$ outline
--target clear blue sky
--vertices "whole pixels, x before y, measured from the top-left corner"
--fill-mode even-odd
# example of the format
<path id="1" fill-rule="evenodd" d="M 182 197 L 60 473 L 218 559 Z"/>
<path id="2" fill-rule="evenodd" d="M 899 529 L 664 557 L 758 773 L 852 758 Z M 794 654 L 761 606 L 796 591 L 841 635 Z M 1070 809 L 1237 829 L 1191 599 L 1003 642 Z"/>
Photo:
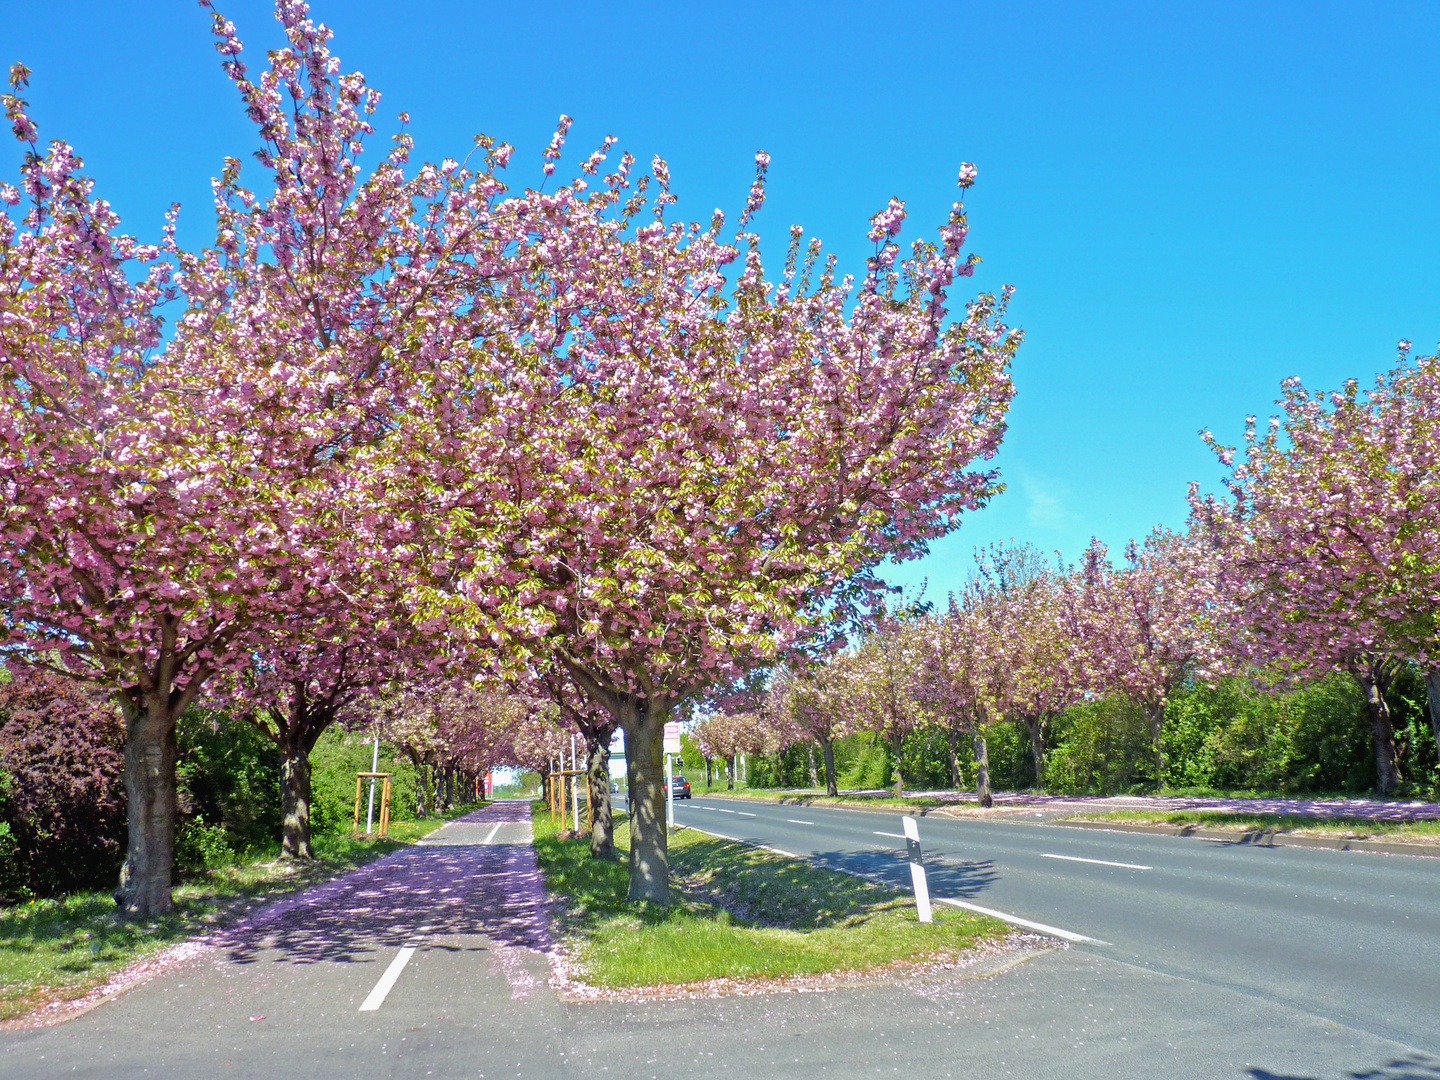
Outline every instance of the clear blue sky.
<path id="1" fill-rule="evenodd" d="M 572 166 L 608 132 L 644 161 L 657 152 L 669 159 L 682 213 L 704 220 L 715 205 L 739 212 L 759 147 L 772 153 L 770 198 L 758 222 L 778 263 L 789 223 L 798 222 L 856 269 L 867 252 L 866 219 L 894 195 L 909 201 L 911 226 L 932 235 L 951 202 L 958 163 L 976 161 L 981 175 L 968 200 L 980 287 L 1017 286 L 1012 319 L 1028 333 L 1014 372 L 1019 391 L 1000 464 L 1010 489 L 922 560 L 891 575 L 938 598 L 964 581 L 974 546 L 1014 538 L 1075 558 L 1093 533 L 1115 548 L 1157 524 L 1182 525 L 1187 480 L 1215 488 L 1221 473 L 1195 434 L 1203 426 L 1234 442 L 1247 413 L 1267 414 L 1284 376 L 1327 387 L 1389 367 L 1402 336 L 1428 351 L 1440 337 L 1440 85 L 1433 76 L 1440 4 L 970 4 L 482 4 L 324 0 L 311 10 L 335 29 L 337 54 L 384 93 L 383 117 L 409 110 L 421 157 L 461 156 L 479 130 L 516 144 L 513 181 L 528 184 L 560 112 L 576 117 L 566 159 Z M 187 0 L 153 4 L 0 2 L 0 59 L 34 68 L 31 96 L 42 135 L 72 141 L 134 232 L 153 238 L 169 201 L 182 201 L 182 241 L 208 239 L 209 181 L 226 153 L 246 158 L 256 144 L 210 44 L 206 14 Z M 253 69 L 280 37 L 263 2 L 222 3 L 239 28 Z M 13 177 L 14 143 L 0 161 Z"/>

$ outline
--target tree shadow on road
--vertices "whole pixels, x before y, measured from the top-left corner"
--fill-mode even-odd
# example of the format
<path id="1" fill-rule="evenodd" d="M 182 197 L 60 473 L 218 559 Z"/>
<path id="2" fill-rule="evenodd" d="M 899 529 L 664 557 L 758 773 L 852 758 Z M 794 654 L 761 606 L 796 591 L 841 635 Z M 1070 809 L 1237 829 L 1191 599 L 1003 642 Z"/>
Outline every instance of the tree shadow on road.
<path id="1" fill-rule="evenodd" d="M 929 888 L 932 895 L 959 898 L 973 898 L 988 890 L 1000 878 L 992 860 L 962 860 L 946 857 L 929 857 L 924 860 Z M 899 888 L 909 889 L 911 880 L 907 857 L 899 851 L 872 850 L 863 852 L 847 851 L 816 852 L 812 858 L 828 867 L 850 873 L 879 877 Z"/>
<path id="2" fill-rule="evenodd" d="M 409 849 L 276 905 L 219 937 L 231 963 L 252 964 L 270 952 L 272 961 L 293 964 L 375 962 L 379 951 L 395 948 L 423 935 L 430 949 L 481 950 L 483 945 L 458 945 L 439 940 L 449 936 L 485 935 L 491 944 L 547 951 L 550 945 L 543 890 L 529 844 L 450 843 Z M 503 820 L 490 813 L 484 820 Z"/>
<path id="3" fill-rule="evenodd" d="M 1440 1080 L 1440 1059 L 1421 1053 L 1411 1053 L 1391 1060 L 1374 1068 L 1347 1072 L 1341 1075 L 1349 1080 Z M 1247 1073 L 1256 1080 L 1321 1080 L 1321 1078 L 1285 1073 L 1277 1073 L 1261 1068 L 1251 1068 Z"/>

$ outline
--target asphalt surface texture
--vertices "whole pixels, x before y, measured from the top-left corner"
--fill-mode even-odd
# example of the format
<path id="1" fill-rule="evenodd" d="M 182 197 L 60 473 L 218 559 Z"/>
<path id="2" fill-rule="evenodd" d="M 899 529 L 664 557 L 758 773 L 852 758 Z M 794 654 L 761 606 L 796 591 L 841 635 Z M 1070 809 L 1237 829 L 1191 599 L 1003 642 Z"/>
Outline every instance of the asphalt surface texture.
<path id="1" fill-rule="evenodd" d="M 7 1080 L 59 1077 L 683 1077 L 702 1072 L 746 1077 L 1249 1077 L 1258 1080 L 1440 1080 L 1440 925 L 1434 903 L 1440 860 L 1299 849 L 1272 849 L 1021 824 L 923 819 L 919 825 L 933 893 L 1080 936 L 987 979 L 930 979 L 812 993 L 626 1003 L 572 1001 L 556 991 L 543 894 L 531 851 L 528 802 L 500 802 L 443 828 L 423 844 L 271 908 L 214 941 L 201 954 L 86 1014 L 54 1027 L 0 1032 L 0 1076 Z M 898 815 L 699 799 L 677 805 L 679 823 L 785 850 L 845 869 L 909 882 Z"/>

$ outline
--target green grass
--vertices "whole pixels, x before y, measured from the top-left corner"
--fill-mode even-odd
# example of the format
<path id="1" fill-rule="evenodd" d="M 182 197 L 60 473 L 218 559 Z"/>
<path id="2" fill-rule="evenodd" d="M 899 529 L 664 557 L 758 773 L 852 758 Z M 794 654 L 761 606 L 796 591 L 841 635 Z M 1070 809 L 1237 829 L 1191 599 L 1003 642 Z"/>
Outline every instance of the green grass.
<path id="1" fill-rule="evenodd" d="M 950 908 L 937 908 L 933 924 L 920 924 L 907 893 L 687 829 L 677 830 L 670 838 L 672 905 L 667 909 L 626 900 L 628 833 L 624 815 L 616 815 L 618 860 L 591 860 L 586 839 L 559 840 L 544 803 L 537 801 L 533 817 L 536 855 L 549 888 L 559 899 L 559 930 L 585 981 L 600 988 L 681 984 L 711 979 L 763 979 L 840 972 L 865 972 L 900 962 L 944 959 L 1008 932 L 1004 924 Z"/>
<path id="2" fill-rule="evenodd" d="M 111 894 L 102 891 L 73 894 L 67 897 L 41 899 L 0 909 L 0 1021 L 14 1019 L 53 1002 L 81 997 L 121 970 L 165 947 L 229 924 L 248 912 L 293 892 L 337 876 L 407 846 L 444 824 L 448 817 L 434 817 L 422 821 L 391 821 L 389 838 L 382 839 L 346 834 L 316 835 L 313 842 L 317 858 L 312 862 L 279 861 L 279 847 L 253 854 L 240 864 L 208 870 L 174 887 L 175 911 L 145 921 L 133 922 L 119 918 Z"/>
<path id="3" fill-rule="evenodd" d="M 1298 835 L 1353 839 L 1380 839 L 1404 842 L 1440 842 L 1440 821 L 1400 822 L 1376 821 L 1352 818 L 1316 818 L 1311 816 L 1249 813 L 1233 813 L 1205 810 L 1181 810 L 1166 812 L 1132 811 L 1072 815 L 1066 820 L 1111 821 L 1142 824 L 1191 825 L 1238 831 L 1269 830 Z"/>

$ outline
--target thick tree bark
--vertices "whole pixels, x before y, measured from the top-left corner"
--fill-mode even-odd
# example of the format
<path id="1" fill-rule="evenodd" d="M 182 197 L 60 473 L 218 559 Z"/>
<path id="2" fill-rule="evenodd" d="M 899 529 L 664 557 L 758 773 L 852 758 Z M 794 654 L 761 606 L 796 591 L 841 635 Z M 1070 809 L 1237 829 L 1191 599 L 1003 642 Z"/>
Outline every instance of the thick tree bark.
<path id="1" fill-rule="evenodd" d="M 985 738 L 979 733 L 972 735 L 972 746 L 976 764 L 976 787 L 977 801 L 981 807 L 990 808 L 993 804 L 988 763 L 988 750 Z"/>
<path id="2" fill-rule="evenodd" d="M 1385 697 L 1388 682 L 1374 665 L 1356 674 L 1364 695 L 1371 726 L 1377 772 L 1377 790 L 1380 795 L 1388 795 L 1397 788 L 1400 781 L 1397 750 L 1395 745 L 1392 718 Z"/>
<path id="3" fill-rule="evenodd" d="M 610 793 L 609 761 L 611 732 L 606 732 L 603 737 L 587 738 L 587 779 L 593 817 L 590 839 L 590 853 L 593 858 L 614 858 L 613 814 Z"/>
<path id="4" fill-rule="evenodd" d="M 312 859 L 310 808 L 312 799 L 311 770 L 309 755 L 310 747 L 302 745 L 297 747 L 285 747 L 281 770 L 282 817 L 282 859 Z"/>
<path id="5" fill-rule="evenodd" d="M 670 905 L 668 873 L 668 834 L 665 817 L 663 734 L 670 710 L 667 706 L 628 695 L 620 703 L 620 723 L 624 732 L 627 761 L 632 777 L 630 812 L 629 899 L 648 901 L 662 907 Z"/>
<path id="6" fill-rule="evenodd" d="M 826 784 L 827 794 L 832 797 L 838 797 L 838 782 L 836 774 L 833 739 L 826 738 L 822 743 L 826 777 Z"/>
<path id="7" fill-rule="evenodd" d="M 1029 736 L 1035 772 L 1035 787 L 1043 791 L 1045 784 L 1046 751 L 1045 738 L 1045 720 L 1041 717 L 1022 717 L 1022 723 Z"/>
<path id="8" fill-rule="evenodd" d="M 128 847 L 114 899 L 128 917 L 144 917 L 169 911 L 173 908 L 172 879 L 176 817 L 177 710 L 169 694 L 151 693 L 138 703 L 130 693 L 122 693 L 119 698 L 126 724 L 125 785 L 128 803 Z"/>
<path id="9" fill-rule="evenodd" d="M 727 778 L 727 790 L 733 790 L 735 785 L 737 762 L 738 760 L 736 756 L 732 756 L 727 764 L 727 768 L 726 772 Z"/>

